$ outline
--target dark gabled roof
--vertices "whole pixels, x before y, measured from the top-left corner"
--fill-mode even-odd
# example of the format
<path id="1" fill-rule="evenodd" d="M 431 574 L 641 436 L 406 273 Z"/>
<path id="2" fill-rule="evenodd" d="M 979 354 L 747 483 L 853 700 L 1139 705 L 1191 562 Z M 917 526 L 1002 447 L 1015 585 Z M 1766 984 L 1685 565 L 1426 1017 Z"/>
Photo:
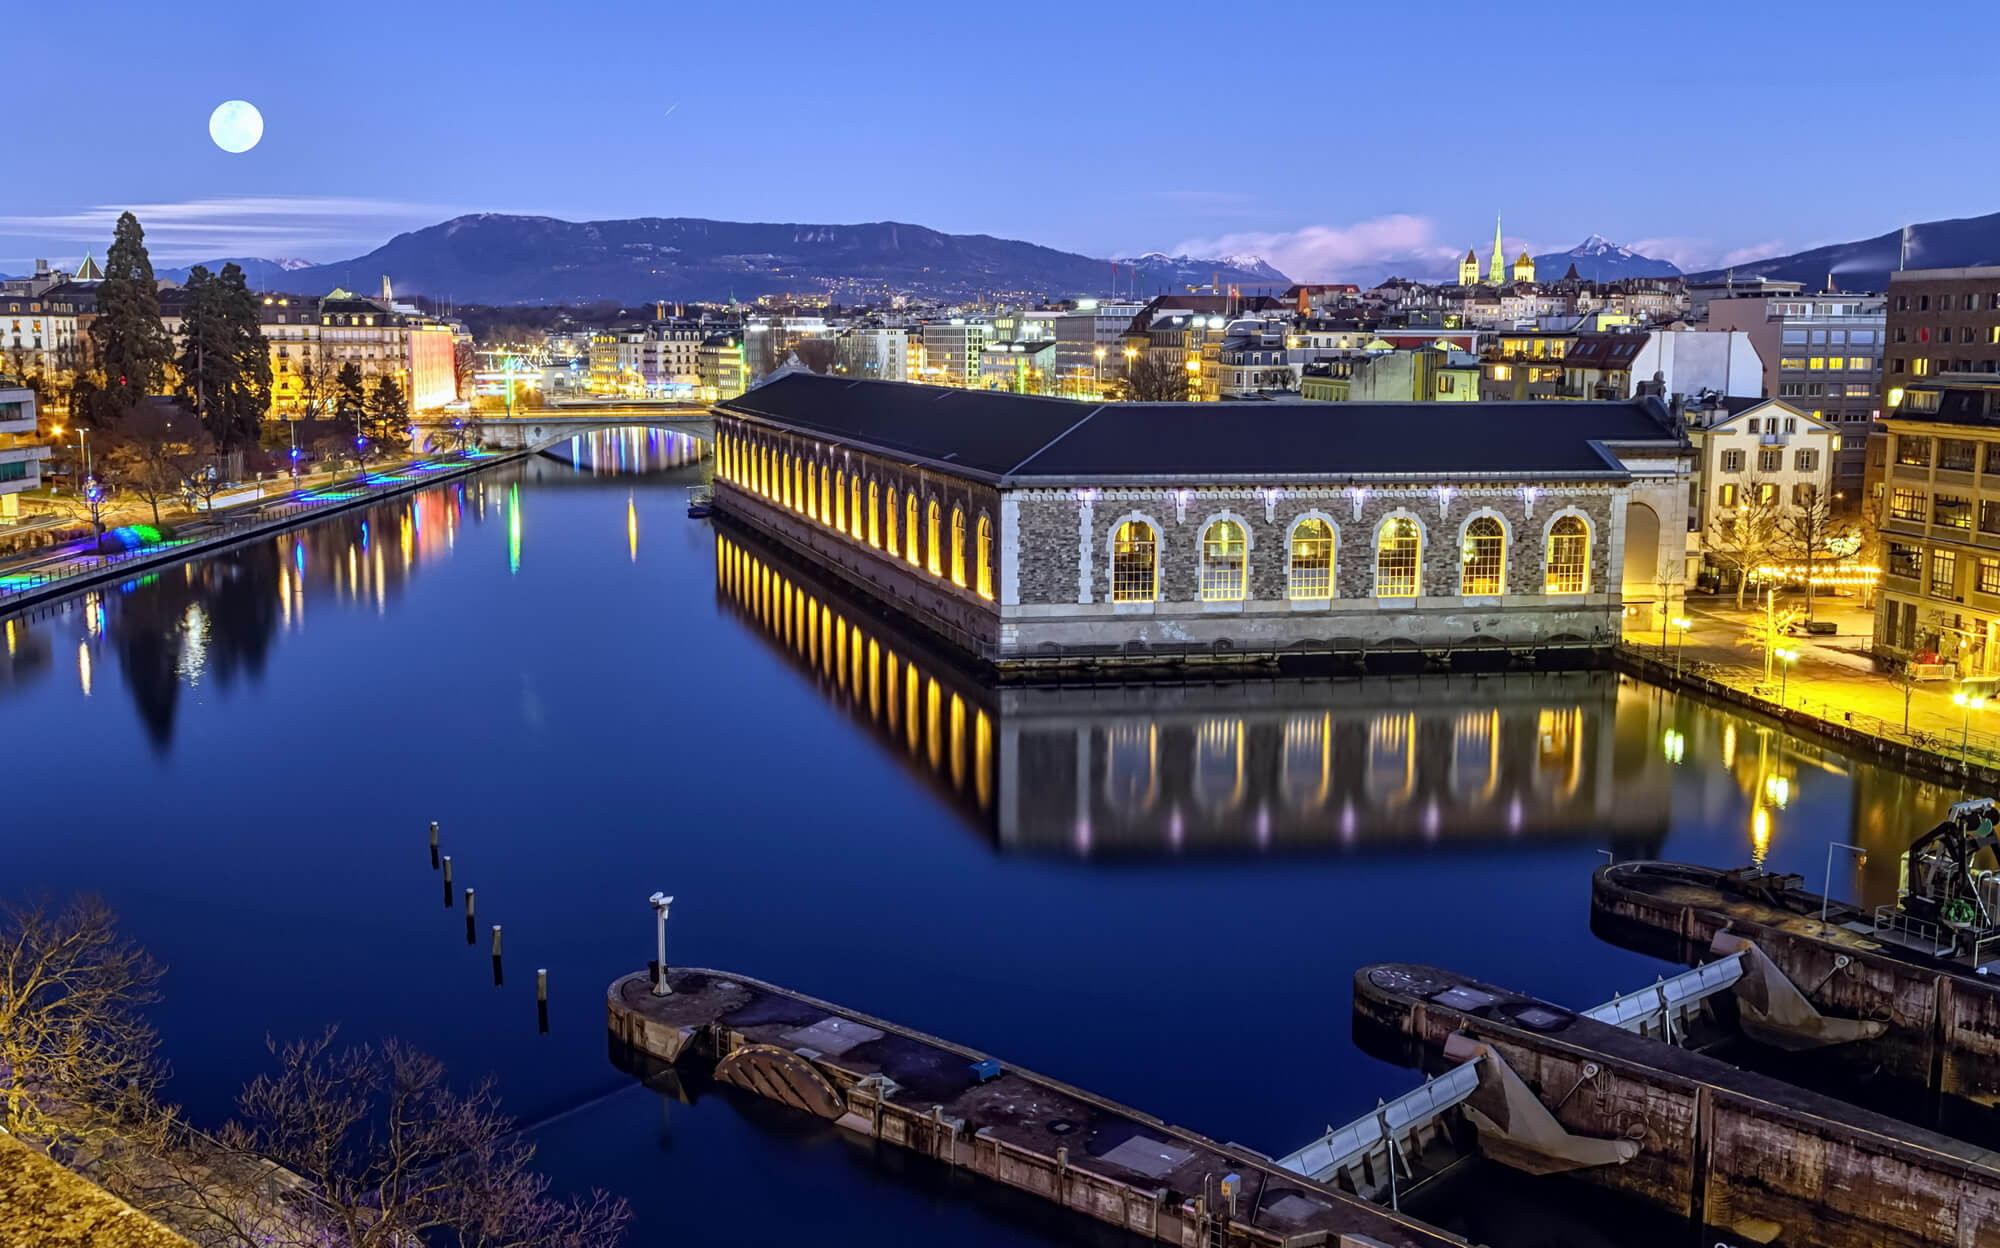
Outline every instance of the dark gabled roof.
<path id="1" fill-rule="evenodd" d="M 1683 443 L 1672 417 L 1658 400 L 1405 403 L 1093 403 L 982 391 L 795 374 L 784 376 L 716 406 L 724 412 L 766 420 L 787 428 L 1009 482 L 1125 478 L 1306 477 L 1435 474 L 1458 476 L 1624 474 L 1597 443 Z"/>
<path id="2" fill-rule="evenodd" d="M 1623 333 L 1581 333 L 1561 361 L 1566 367 L 1614 370 L 1629 369 L 1641 349 L 1648 342 L 1650 335 L 1645 332 Z"/>

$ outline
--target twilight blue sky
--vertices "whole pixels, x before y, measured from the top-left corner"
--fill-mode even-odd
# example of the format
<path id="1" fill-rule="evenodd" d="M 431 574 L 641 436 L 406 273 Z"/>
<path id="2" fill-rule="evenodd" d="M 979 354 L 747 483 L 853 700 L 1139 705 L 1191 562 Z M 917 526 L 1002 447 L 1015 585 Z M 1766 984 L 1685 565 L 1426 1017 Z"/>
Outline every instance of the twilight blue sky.
<path id="1" fill-rule="evenodd" d="M 1347 0 L 1231 6 L 662 3 L 628 7 L 512 2 L 301 6 L 105 0 L 19 6 L 4 28 L 22 104 L 0 190 L 0 272 L 104 247 L 118 209 L 139 211 L 161 264 L 242 254 L 330 261 L 364 253 L 396 232 L 481 209 L 583 218 L 653 215 L 820 223 L 890 219 L 1020 238 L 1101 256 L 1158 249 L 1263 253 L 1296 277 L 1335 279 L 1362 260 L 1388 260 L 1411 272 L 1491 242 L 1494 211 L 1504 210 L 1509 250 L 1566 248 L 1593 231 L 1693 267 L 1870 235 L 1906 222 L 2000 211 L 2000 170 L 1980 156 L 1979 91 L 1990 81 L 2000 4 L 1946 0 L 1916 9 L 1847 0 L 1353 4 Z M 263 143 L 245 156 L 219 152 L 205 132 L 210 109 L 232 96 L 256 103 L 267 120 Z"/>

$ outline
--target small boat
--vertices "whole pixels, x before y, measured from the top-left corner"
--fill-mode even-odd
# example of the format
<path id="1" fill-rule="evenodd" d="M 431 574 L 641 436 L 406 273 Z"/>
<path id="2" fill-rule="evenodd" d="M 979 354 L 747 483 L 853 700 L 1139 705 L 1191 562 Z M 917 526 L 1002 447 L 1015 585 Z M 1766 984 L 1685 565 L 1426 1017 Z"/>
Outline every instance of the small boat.
<path id="1" fill-rule="evenodd" d="M 690 487 L 687 513 L 690 518 L 705 518 L 711 515 L 714 509 L 713 487 L 705 485 Z"/>

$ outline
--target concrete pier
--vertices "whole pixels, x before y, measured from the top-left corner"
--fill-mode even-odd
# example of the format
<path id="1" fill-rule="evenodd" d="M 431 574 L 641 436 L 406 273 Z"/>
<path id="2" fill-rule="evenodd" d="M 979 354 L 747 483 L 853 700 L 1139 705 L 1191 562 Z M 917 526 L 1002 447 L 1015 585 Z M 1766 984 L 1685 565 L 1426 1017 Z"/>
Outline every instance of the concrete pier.
<path id="1" fill-rule="evenodd" d="M 1356 1032 L 1397 1037 L 1427 1066 L 1475 1044 L 1496 1053 L 1566 1130 L 1581 1139 L 1636 1144 L 1628 1159 L 1573 1169 L 1575 1176 L 1643 1199 L 1735 1243 L 1781 1244 L 1791 1248 L 1963 1248 L 2000 1243 L 2000 1155 L 1577 1014 L 1555 1005 L 1432 967 L 1387 964 L 1362 969 L 1355 977 Z"/>
<path id="2" fill-rule="evenodd" d="M 975 1051 L 747 977 L 690 968 L 670 972 L 671 996 L 655 995 L 648 972 L 625 976 L 608 989 L 608 1019 L 613 1045 L 663 1061 L 714 1063 L 716 1078 L 824 1118 L 850 1131 L 968 1170 L 1152 1240 L 1192 1248 L 1257 1245 L 1278 1248 L 1433 1248 L 1467 1241 L 1281 1168 L 1253 1150 L 1224 1144 Z"/>
<path id="3" fill-rule="evenodd" d="M 2000 980 L 1879 938 L 1869 915 L 1846 903 L 1830 903 L 1821 922 L 1822 897 L 1793 888 L 1774 889 L 1764 898 L 1717 886 L 1727 872 L 1666 862 L 1638 862 L 1600 868 L 1592 878 L 1592 930 L 1613 944 L 1690 965 L 1709 959 L 1712 939 L 1724 929 L 1753 943 L 1826 1014 L 1883 1022 L 1883 1035 L 1825 1051 L 1826 1055 L 1977 1107 L 2000 1106 Z"/>

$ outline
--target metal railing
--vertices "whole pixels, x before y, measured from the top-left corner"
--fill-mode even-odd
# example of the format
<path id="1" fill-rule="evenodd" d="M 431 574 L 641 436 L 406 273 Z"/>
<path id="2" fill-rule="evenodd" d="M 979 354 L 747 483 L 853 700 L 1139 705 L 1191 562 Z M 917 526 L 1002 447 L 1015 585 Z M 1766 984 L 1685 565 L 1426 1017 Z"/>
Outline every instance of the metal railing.
<path id="1" fill-rule="evenodd" d="M 453 455 L 415 461 L 312 487 L 306 496 L 289 502 L 256 504 L 245 514 L 215 518 L 213 512 L 194 522 L 203 528 L 196 537 L 168 540 L 110 554 L 82 553 L 66 561 L 11 572 L 0 565 L 0 605 L 12 597 L 84 577 L 94 577 L 116 565 L 155 558 L 180 548 L 210 545 L 305 514 L 356 503 L 361 498 L 323 496 L 327 491 L 351 489 L 363 496 L 386 493 L 427 483 L 430 477 L 405 475 L 439 471 L 428 466 L 468 467 L 497 457 L 490 455 Z"/>
<path id="2" fill-rule="evenodd" d="M 1765 681 L 1760 668 L 1683 658 L 1676 661 L 1674 643 L 1636 642 L 1628 638 L 1620 643 L 1622 648 L 1673 670 L 1676 674 L 1696 677 L 1756 698 L 1789 717 L 1803 717 L 1830 727 L 1848 729 L 1898 745 L 1934 754 L 1944 759 L 2000 769 L 2000 737 L 1978 731 L 1910 728 L 1868 713 L 1837 708 L 1832 698 L 1815 698 L 1805 678 Z"/>

